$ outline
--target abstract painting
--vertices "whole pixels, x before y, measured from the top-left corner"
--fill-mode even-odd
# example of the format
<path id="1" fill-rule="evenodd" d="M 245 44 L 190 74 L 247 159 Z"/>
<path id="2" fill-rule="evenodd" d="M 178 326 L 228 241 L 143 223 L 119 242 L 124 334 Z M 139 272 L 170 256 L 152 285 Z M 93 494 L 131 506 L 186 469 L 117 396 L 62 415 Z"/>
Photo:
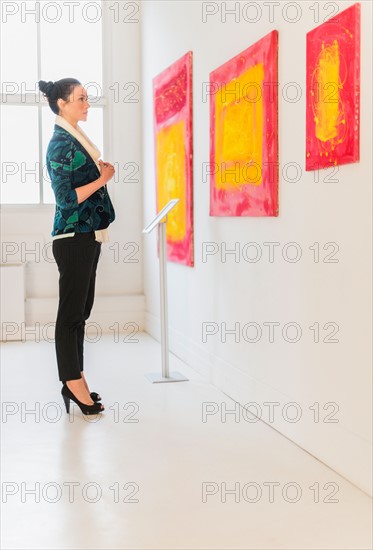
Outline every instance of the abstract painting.
<path id="1" fill-rule="evenodd" d="M 168 215 L 166 228 L 167 250 L 167 256 L 168 260 L 190 266 L 194 266 L 193 235 L 193 169 L 192 114 L 192 52 L 190 51 L 153 79 L 154 132 L 155 136 L 155 162 L 157 189 L 157 213 L 172 199 L 179 198 L 179 202 Z"/>
<path id="2" fill-rule="evenodd" d="M 306 101 L 307 105 L 306 120 L 306 171 L 359 161 L 360 92 L 360 4 L 356 3 L 318 27 L 307 33 L 307 68 Z"/>
<path id="3" fill-rule="evenodd" d="M 278 31 L 273 31 L 210 73 L 210 216 L 278 216 Z"/>

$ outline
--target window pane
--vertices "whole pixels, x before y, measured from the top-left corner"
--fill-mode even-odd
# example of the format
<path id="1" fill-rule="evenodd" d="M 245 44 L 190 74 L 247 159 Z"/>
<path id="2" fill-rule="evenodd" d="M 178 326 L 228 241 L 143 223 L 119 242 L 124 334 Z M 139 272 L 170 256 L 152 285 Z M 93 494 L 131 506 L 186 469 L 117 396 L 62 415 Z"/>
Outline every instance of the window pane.
<path id="1" fill-rule="evenodd" d="M 102 24 L 101 1 L 79 0 L 79 6 L 74 3 L 62 2 L 59 8 L 56 2 L 51 3 L 46 16 L 41 18 L 41 79 L 48 81 L 55 81 L 69 77 L 78 79 L 86 88 L 89 95 L 94 96 L 103 95 L 102 84 Z M 58 13 L 59 19 L 55 22 L 50 21 L 57 18 Z M 70 10 L 67 8 L 70 3 Z M 74 21 L 69 23 L 69 19 Z"/>
<path id="2" fill-rule="evenodd" d="M 37 29 L 36 16 L 31 14 L 27 15 L 20 6 L 28 4 L 25 2 L 18 3 L 18 9 L 16 2 L 9 2 L 7 11 L 3 5 L 1 25 L 1 71 L 2 91 L 12 93 L 24 93 L 28 90 L 33 91 L 38 91 L 37 84 Z M 4 83 L 8 83 L 6 89 L 4 89 Z M 31 6 L 35 2 L 29 2 Z"/>
<path id="3" fill-rule="evenodd" d="M 29 203 L 39 203 L 39 148 L 38 125 L 38 108 L 34 107 L 2 105 L 0 111 L 2 120 L 1 125 L 1 202 L 5 204 L 14 203 L 24 204 Z"/>
<path id="4" fill-rule="evenodd" d="M 56 116 L 49 107 L 42 108 L 42 144 L 43 156 L 42 160 L 43 166 L 43 174 L 44 178 L 43 185 L 44 203 L 53 204 L 55 203 L 55 199 L 48 173 L 46 166 L 46 151 L 50 140 L 53 134 Z M 93 108 L 91 107 L 88 112 L 87 122 L 78 122 L 80 127 L 86 134 L 93 143 L 97 146 L 101 153 L 101 158 L 105 158 L 103 148 L 103 108 Z"/>

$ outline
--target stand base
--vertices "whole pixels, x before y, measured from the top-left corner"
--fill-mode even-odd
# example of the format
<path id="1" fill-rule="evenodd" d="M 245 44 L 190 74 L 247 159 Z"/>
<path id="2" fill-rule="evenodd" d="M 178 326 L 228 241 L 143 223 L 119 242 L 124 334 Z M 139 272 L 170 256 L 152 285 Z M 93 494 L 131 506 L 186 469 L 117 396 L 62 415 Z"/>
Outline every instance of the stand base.
<path id="1" fill-rule="evenodd" d="M 171 382 L 188 381 L 188 379 L 183 375 L 178 372 L 174 371 L 175 372 L 171 372 L 169 377 L 164 377 L 162 376 L 158 373 L 149 373 L 145 375 L 148 380 L 153 383 Z"/>

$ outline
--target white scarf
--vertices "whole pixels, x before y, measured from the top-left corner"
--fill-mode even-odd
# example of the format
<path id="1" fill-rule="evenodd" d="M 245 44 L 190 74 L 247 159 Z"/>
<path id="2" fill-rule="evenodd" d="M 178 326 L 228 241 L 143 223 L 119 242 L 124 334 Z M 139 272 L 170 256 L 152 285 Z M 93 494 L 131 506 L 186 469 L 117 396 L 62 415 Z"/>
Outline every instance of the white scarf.
<path id="1" fill-rule="evenodd" d="M 100 150 L 96 146 L 88 137 L 78 124 L 76 129 L 63 117 L 59 115 L 56 115 L 55 124 L 56 124 L 63 128 L 79 141 L 80 143 L 89 154 L 95 163 L 100 173 L 101 173 L 101 169 L 98 160 L 101 155 Z M 95 237 L 97 241 L 104 242 L 109 242 L 109 237 L 107 228 L 102 230 L 95 230 Z"/>

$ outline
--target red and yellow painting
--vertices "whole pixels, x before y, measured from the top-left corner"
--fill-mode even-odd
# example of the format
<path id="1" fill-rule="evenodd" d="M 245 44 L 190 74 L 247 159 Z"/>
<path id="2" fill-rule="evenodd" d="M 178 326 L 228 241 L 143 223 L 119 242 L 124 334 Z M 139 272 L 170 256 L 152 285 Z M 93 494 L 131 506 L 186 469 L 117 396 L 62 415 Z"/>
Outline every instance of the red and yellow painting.
<path id="1" fill-rule="evenodd" d="M 278 216 L 278 210 L 278 31 L 273 31 L 254 44 L 210 73 L 210 216 Z"/>
<path id="2" fill-rule="evenodd" d="M 192 132 L 192 52 L 190 51 L 153 79 L 154 130 L 155 134 L 155 161 L 157 189 L 157 213 L 172 199 L 181 199 L 168 215 L 166 228 L 167 250 L 167 256 L 168 260 L 190 266 L 194 266 L 193 241 L 193 180 L 192 159 L 193 155 Z"/>
<path id="3" fill-rule="evenodd" d="M 306 145 L 306 171 L 359 161 L 360 92 L 360 4 L 356 3 L 318 27 L 307 33 L 307 81 Z"/>

